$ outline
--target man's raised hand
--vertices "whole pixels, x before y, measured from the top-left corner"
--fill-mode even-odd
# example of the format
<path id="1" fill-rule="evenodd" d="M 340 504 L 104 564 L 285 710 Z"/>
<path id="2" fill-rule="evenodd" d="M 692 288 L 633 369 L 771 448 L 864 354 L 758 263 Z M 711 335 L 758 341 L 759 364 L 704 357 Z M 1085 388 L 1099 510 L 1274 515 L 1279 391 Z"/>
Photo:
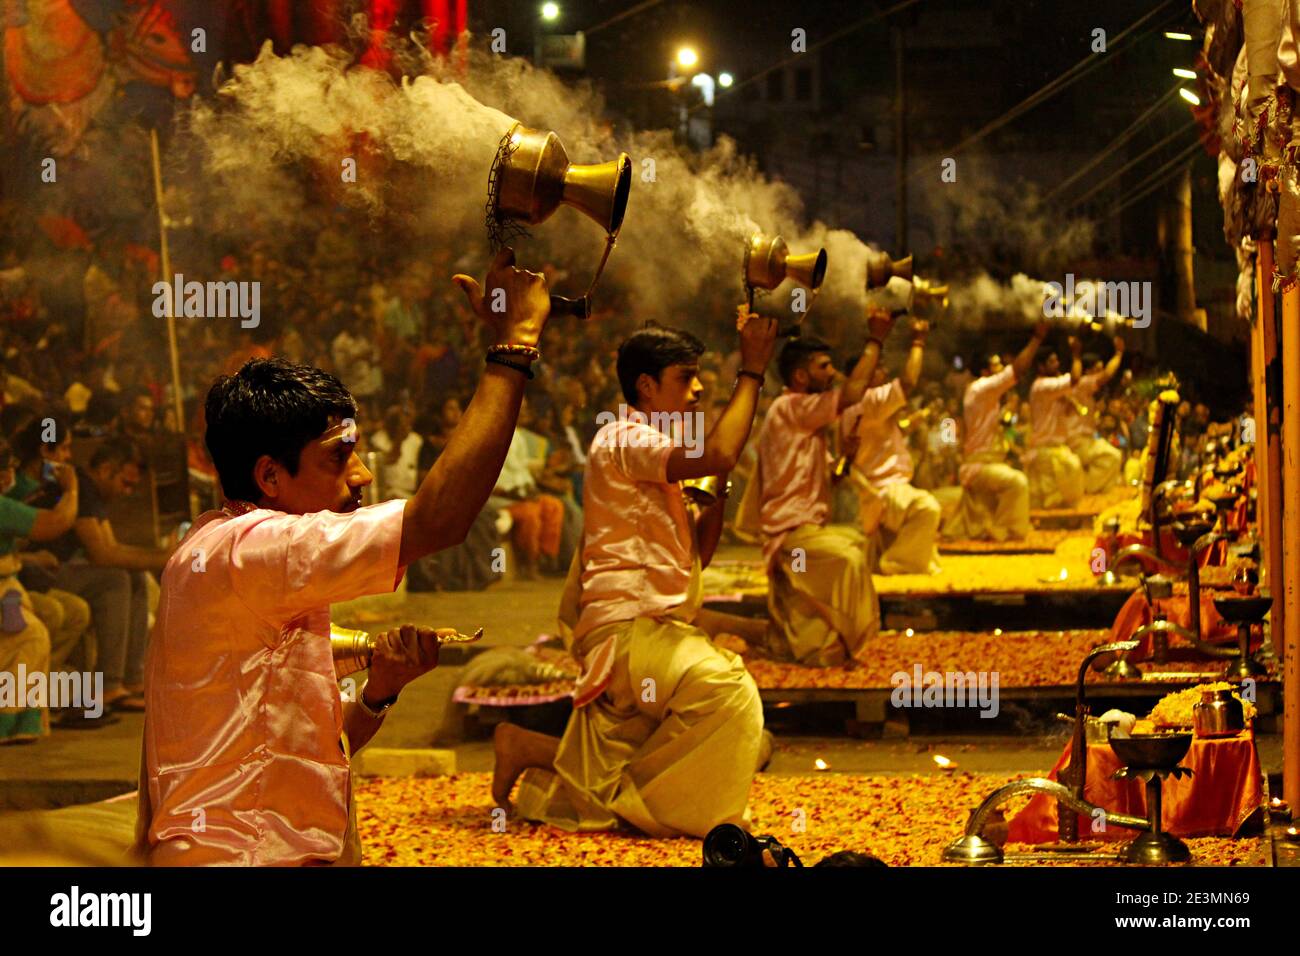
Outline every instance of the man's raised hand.
<path id="1" fill-rule="evenodd" d="M 868 336 L 883 343 L 892 330 L 896 318 L 886 309 L 873 305 L 867 307 L 867 316 Z"/>
<path id="2" fill-rule="evenodd" d="M 550 310 L 550 299 L 545 277 L 540 274 L 516 268 L 513 250 L 506 246 L 498 252 L 488 270 L 483 287 L 474 277 L 462 274 L 453 275 L 453 280 L 465 293 L 471 308 L 481 321 L 491 330 L 496 344 L 518 344 L 537 347 Z"/>
<path id="3" fill-rule="evenodd" d="M 742 312 L 743 323 L 740 330 L 741 369 L 763 374 L 774 354 L 777 337 L 778 325 L 776 320 L 754 313 Z"/>

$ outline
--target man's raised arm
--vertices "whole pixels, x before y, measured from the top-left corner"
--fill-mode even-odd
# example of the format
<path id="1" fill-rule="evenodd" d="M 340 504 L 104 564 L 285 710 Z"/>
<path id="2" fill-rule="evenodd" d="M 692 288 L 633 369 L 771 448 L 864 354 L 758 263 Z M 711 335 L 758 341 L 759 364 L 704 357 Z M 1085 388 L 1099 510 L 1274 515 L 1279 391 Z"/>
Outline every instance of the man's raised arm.
<path id="1" fill-rule="evenodd" d="M 1117 373 L 1122 363 L 1125 350 L 1125 342 L 1122 336 L 1116 335 L 1113 338 L 1114 353 L 1102 370 L 1098 385 L 1099 388 L 1105 386 Z"/>
<path id="2" fill-rule="evenodd" d="M 900 385 L 905 396 L 910 396 L 918 385 L 923 366 L 925 341 L 929 330 L 929 322 L 921 319 L 914 319 L 912 325 L 912 338 L 908 354 L 900 380 Z"/>
<path id="3" fill-rule="evenodd" d="M 1017 382 L 1023 382 L 1031 370 L 1035 355 L 1047 336 L 1048 326 L 1045 321 L 1039 321 L 1036 325 L 1032 338 L 1015 358 L 1012 363 L 1013 368 Z"/>
<path id="4" fill-rule="evenodd" d="M 753 314 L 740 333 L 741 369 L 730 402 L 703 442 L 703 454 L 690 458 L 685 447 L 679 446 L 673 449 L 667 462 L 667 481 L 674 482 L 713 475 L 725 475 L 733 469 L 741 456 L 750 433 L 765 372 L 774 352 L 777 330 L 777 320 Z"/>
<path id="5" fill-rule="evenodd" d="M 887 310 L 874 306 L 868 306 L 868 338 L 862 355 L 840 392 L 837 411 L 843 412 L 846 408 L 859 402 L 862 398 L 878 364 L 883 348 L 883 344 L 893 326 L 894 319 Z"/>
<path id="6" fill-rule="evenodd" d="M 405 507 L 399 561 L 404 566 L 427 554 L 462 543 L 496 483 L 513 435 L 527 377 L 527 348 L 536 349 L 549 313 L 549 297 L 544 276 L 515 268 L 513 251 L 502 249 L 489 268 L 485 283 L 493 308 L 486 306 L 483 288 L 473 278 L 459 274 L 453 279 L 465 292 L 474 311 L 489 330 L 496 345 L 524 346 L 519 352 L 502 354 L 499 361 L 521 366 L 517 369 L 497 362 L 487 363 L 471 402 L 435 464 Z M 495 306 L 504 298 L 504 312 L 495 311 Z"/>

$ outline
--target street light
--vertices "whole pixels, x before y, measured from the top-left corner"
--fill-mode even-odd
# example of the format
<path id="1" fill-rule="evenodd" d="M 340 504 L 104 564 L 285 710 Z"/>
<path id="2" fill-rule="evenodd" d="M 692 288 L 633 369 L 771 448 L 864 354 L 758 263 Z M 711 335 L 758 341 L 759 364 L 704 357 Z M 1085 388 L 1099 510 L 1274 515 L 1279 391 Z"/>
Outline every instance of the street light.
<path id="1" fill-rule="evenodd" d="M 718 77 L 718 85 L 723 88 L 727 88 L 731 87 L 734 81 L 733 75 L 727 72 L 721 72 Z"/>
<path id="2" fill-rule="evenodd" d="M 1197 75 L 1194 71 L 1184 68 L 1173 68 L 1172 72 L 1177 77 L 1187 79 L 1196 79 Z"/>
<path id="3" fill-rule="evenodd" d="M 698 63 L 699 59 L 697 52 L 692 47 L 682 47 L 677 51 L 676 58 L 676 62 L 680 67 L 688 69 L 693 67 Z"/>
<path id="4" fill-rule="evenodd" d="M 547 2 L 542 5 L 541 10 L 541 15 L 544 20 L 549 21 L 554 21 L 559 18 L 560 9 L 557 3 L 551 2 Z"/>
<path id="5" fill-rule="evenodd" d="M 1201 102 L 1198 96 L 1193 92 L 1185 88 L 1180 88 L 1179 93 L 1182 98 L 1193 106 L 1199 106 Z"/>

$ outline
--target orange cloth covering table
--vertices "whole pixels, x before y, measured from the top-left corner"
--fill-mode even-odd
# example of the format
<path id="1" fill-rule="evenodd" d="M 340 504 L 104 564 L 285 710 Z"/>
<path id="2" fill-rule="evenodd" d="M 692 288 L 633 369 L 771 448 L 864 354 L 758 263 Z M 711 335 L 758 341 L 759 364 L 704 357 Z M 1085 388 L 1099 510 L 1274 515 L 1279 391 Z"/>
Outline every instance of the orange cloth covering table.
<path id="1" fill-rule="evenodd" d="M 1236 644 L 1237 626 L 1223 620 L 1214 605 L 1214 599 L 1234 592 L 1203 588 L 1200 593 L 1202 639 L 1217 644 Z M 1109 641 L 1128 641 L 1138 629 L 1154 620 L 1154 614 L 1142 590 L 1138 589 L 1133 593 L 1120 610 L 1111 628 Z M 1155 602 L 1170 622 L 1190 629 L 1190 599 L 1183 584 L 1183 593 Z M 1154 635 L 1146 634 L 1140 640 L 1140 646 L 1129 655 L 1132 660 L 1140 661 L 1150 657 Z M 1188 642 L 1178 635 L 1169 635 L 1170 647 L 1188 646 Z M 1260 638 L 1257 628 L 1252 634 L 1252 643 L 1257 645 Z"/>
<path id="2" fill-rule="evenodd" d="M 1112 556 L 1129 545 L 1138 545 L 1148 548 L 1153 548 L 1153 536 L 1149 527 L 1138 531 L 1124 531 L 1113 537 L 1105 534 L 1096 535 L 1094 547 L 1107 551 L 1113 549 Z M 1189 550 L 1178 542 L 1169 526 L 1164 525 L 1161 532 L 1162 553 L 1165 559 L 1177 566 L 1185 568 L 1190 557 Z M 1220 539 L 1202 551 L 1198 559 L 1198 564 L 1201 569 L 1227 564 L 1229 542 Z M 1143 556 L 1136 559 L 1146 573 L 1155 573 L 1159 569 Z M 1244 503 L 1240 506 L 1241 520 L 1231 518 L 1230 523 L 1234 530 L 1246 530 L 1238 525 L 1244 523 Z M 1101 574 L 1099 570 L 1094 569 L 1094 573 Z"/>
<path id="3" fill-rule="evenodd" d="M 1166 777 L 1162 784 L 1162 824 L 1165 831 L 1181 837 L 1234 836 L 1254 811 L 1264 803 L 1263 775 L 1252 731 L 1246 731 L 1233 738 L 1196 738 L 1180 765 L 1192 769 L 1192 777 Z M 1109 744 L 1089 744 L 1085 799 L 1111 812 L 1146 817 L 1145 784 L 1139 779 L 1113 780 L 1113 773 L 1122 766 Z M 1049 795 L 1039 793 L 1009 823 L 1008 842 L 1025 843 L 1055 842 L 1057 838 L 1057 804 Z M 1112 826 L 1094 832 L 1094 820 L 1079 814 L 1079 833 L 1082 841 L 1131 839 L 1138 831 Z M 1071 746 L 1068 742 L 1049 777 L 1055 781 L 1069 762 Z"/>

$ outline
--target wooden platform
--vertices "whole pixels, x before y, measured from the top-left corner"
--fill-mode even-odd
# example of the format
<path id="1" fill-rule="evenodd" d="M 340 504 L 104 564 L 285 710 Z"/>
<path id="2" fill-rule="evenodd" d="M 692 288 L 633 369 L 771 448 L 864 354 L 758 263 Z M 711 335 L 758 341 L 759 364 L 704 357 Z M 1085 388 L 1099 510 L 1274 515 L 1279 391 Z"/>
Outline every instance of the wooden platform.
<path id="1" fill-rule="evenodd" d="M 1082 508 L 1060 508 L 1056 509 L 1031 509 L 1030 514 L 1031 523 L 1035 529 L 1068 529 L 1072 530 L 1091 529 L 1099 511 Z"/>
<path id="2" fill-rule="evenodd" d="M 1046 585 L 1012 590 L 918 590 L 879 594 L 883 628 L 898 630 L 910 627 L 919 630 L 991 630 L 998 628 L 1008 631 L 1047 629 L 1057 630 L 1109 628 L 1134 589 L 1130 583 L 1111 587 L 1064 588 Z M 766 593 L 747 593 L 705 596 L 704 606 L 712 610 L 759 618 L 768 616 Z"/>
<path id="3" fill-rule="evenodd" d="M 852 736 L 907 736 L 918 709 L 894 707 L 891 698 L 893 688 L 799 688 L 759 689 L 769 723 L 789 718 L 782 712 L 789 708 L 846 710 L 846 705 L 852 705 L 853 717 L 845 719 L 845 731 Z M 1071 714 L 1076 691 L 1073 685 L 998 687 L 999 714 L 992 718 L 981 718 L 977 709 L 942 708 L 929 711 L 950 720 L 963 717 L 966 726 L 991 731 L 1006 730 L 1008 722 L 1015 723 L 1021 720 L 1020 710 L 1027 707 L 1045 714 L 1052 709 Z M 1096 714 L 1114 707 L 1144 716 L 1166 694 L 1220 678 L 1207 674 L 1183 680 L 1112 682 L 1088 682 L 1087 698 Z M 1255 726 L 1259 731 L 1274 732 L 1281 717 L 1281 683 L 1260 681 L 1256 686 L 1258 712 Z"/>

